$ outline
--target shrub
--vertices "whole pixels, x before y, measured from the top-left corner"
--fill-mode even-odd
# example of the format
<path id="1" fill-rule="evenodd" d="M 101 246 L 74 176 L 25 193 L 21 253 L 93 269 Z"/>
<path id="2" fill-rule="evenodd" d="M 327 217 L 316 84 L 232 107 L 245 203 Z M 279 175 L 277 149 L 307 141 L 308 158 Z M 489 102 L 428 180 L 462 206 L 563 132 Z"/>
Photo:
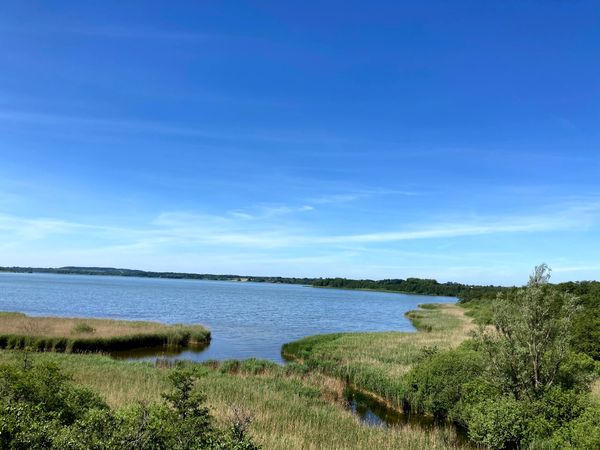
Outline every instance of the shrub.
<path id="1" fill-rule="evenodd" d="M 580 416 L 564 426 L 555 433 L 552 440 L 555 449 L 566 449 L 581 450 L 596 449 L 600 448 L 600 404 L 594 404 L 589 406 Z"/>
<path id="2" fill-rule="evenodd" d="M 579 391 L 587 391 L 594 379 L 598 376 L 598 372 L 600 368 L 600 364 L 596 362 L 589 356 L 583 353 L 570 352 L 563 363 L 559 370 L 557 378 L 558 383 L 565 389 L 573 389 Z"/>
<path id="3" fill-rule="evenodd" d="M 475 351 L 462 348 L 452 350 L 439 353 L 433 353 L 430 358 L 421 360 L 404 378 L 406 389 L 406 399 L 411 408 L 417 412 L 433 414 L 438 419 L 443 418 L 456 413 L 455 407 L 464 395 L 464 385 L 480 376 L 483 370 L 482 356 Z"/>
<path id="4" fill-rule="evenodd" d="M 493 398 L 488 398 L 469 406 L 464 413 L 468 427 L 468 436 L 477 443 L 493 449 L 518 448 L 527 428 L 527 415 L 522 403 L 509 396 L 502 396 Z"/>
<path id="5" fill-rule="evenodd" d="M 135 404 L 113 411 L 95 394 L 88 390 L 77 386 L 55 366 L 42 365 L 29 368 L 18 368 L 14 366 L 0 366 L 0 449 L 25 449 L 34 448 L 80 450 L 155 449 L 159 450 L 212 449 L 254 450 L 258 448 L 247 437 L 248 415 L 238 417 L 226 431 L 215 427 L 209 411 L 204 404 L 204 396 L 197 386 L 197 375 L 201 370 L 175 370 L 169 375 L 173 390 L 164 396 L 165 402 L 151 405 Z"/>
<path id="6" fill-rule="evenodd" d="M 573 390 L 564 390 L 557 385 L 546 390 L 543 395 L 536 399 L 524 401 L 522 403 L 527 415 L 527 430 L 523 439 L 528 442 L 544 441 L 550 438 L 555 431 L 575 419 L 579 417 L 588 405 L 589 400 L 587 395 Z"/>

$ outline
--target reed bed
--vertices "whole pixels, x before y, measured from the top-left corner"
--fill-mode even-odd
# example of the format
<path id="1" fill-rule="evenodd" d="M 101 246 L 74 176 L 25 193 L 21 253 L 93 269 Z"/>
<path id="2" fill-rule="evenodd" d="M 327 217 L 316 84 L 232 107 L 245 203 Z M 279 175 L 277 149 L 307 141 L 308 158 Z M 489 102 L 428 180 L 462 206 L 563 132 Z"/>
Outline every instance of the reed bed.
<path id="1" fill-rule="evenodd" d="M 265 450 L 328 449 L 437 450 L 466 449 L 452 428 L 426 429 L 413 426 L 402 426 L 388 429 L 365 426 L 343 406 L 344 383 L 320 373 L 304 372 L 300 365 L 280 366 L 266 361 L 249 360 L 220 363 L 214 362 L 199 365 L 190 365 L 200 376 L 200 388 L 206 393 L 208 405 L 218 421 L 223 425 L 230 419 L 232 406 L 240 406 L 253 416 L 250 434 Z M 128 363 L 97 355 L 17 352 L 0 350 L 0 363 L 20 363 L 29 357 L 28 365 L 43 362 L 54 362 L 71 374 L 77 382 L 84 384 L 98 392 L 114 407 L 137 402 L 149 403 L 160 400 L 162 394 L 168 390 L 167 376 L 172 369 L 160 369 L 149 363 Z"/>
<path id="2" fill-rule="evenodd" d="M 299 362 L 314 370 L 340 378 L 360 389 L 379 396 L 394 407 L 401 409 L 404 397 L 404 387 L 400 378 L 425 352 L 437 349 L 445 349 L 457 346 L 469 336 L 469 332 L 474 329 L 471 318 L 467 317 L 463 308 L 457 305 L 447 304 L 430 304 L 407 314 L 417 329 L 423 330 L 416 333 L 397 332 L 371 333 L 341 333 L 311 336 L 283 345 L 282 353 L 286 359 Z"/>
<path id="3" fill-rule="evenodd" d="M 31 317 L 21 313 L 0 313 L 0 348 L 11 349 L 27 349 L 35 351 L 78 352 L 90 352 L 127 350 L 146 347 L 204 345 L 210 342 L 210 332 L 204 327 L 197 325 L 168 325 L 154 322 L 126 321 L 103 319 L 48 317 Z"/>

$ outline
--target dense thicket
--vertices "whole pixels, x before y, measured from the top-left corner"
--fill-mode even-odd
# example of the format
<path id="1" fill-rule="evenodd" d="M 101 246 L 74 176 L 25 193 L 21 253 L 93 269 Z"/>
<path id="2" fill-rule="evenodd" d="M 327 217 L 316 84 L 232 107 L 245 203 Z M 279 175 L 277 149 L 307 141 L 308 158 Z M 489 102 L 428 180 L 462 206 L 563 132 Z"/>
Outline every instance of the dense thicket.
<path id="1" fill-rule="evenodd" d="M 561 283 L 556 285 L 557 289 L 563 292 L 571 293 L 579 299 L 580 308 L 574 319 L 574 348 L 578 351 L 586 353 L 595 359 L 600 361 L 600 282 L 594 281 L 583 281 L 581 282 L 573 282 Z"/>
<path id="2" fill-rule="evenodd" d="M 573 335 L 572 345 L 574 350 L 587 354 L 596 360 L 600 361 L 600 281 L 580 281 L 578 282 L 566 282 L 551 285 L 557 292 L 575 295 L 578 300 L 578 308 L 572 319 Z M 461 304 L 467 308 L 479 324 L 490 324 L 496 303 L 497 294 L 514 292 L 516 288 L 505 288 L 494 292 L 490 291 L 486 295 L 480 296 L 474 295 L 461 297 Z"/>
<path id="3" fill-rule="evenodd" d="M 600 406 L 589 394 L 590 383 L 598 376 L 599 366 L 589 355 L 578 351 L 579 324 L 575 319 L 583 310 L 580 299 L 573 294 L 575 290 L 589 295 L 590 285 L 555 286 L 548 283 L 549 274 L 546 265 L 538 267 L 525 288 L 507 290 L 499 295 L 488 308 L 492 311 L 489 322 L 493 327 L 481 327 L 474 337 L 457 349 L 444 352 L 436 352 L 419 362 L 403 377 L 406 401 L 415 411 L 453 420 L 466 428 L 471 439 L 477 443 L 493 449 L 581 449 L 600 448 L 600 434 L 597 427 L 600 422 Z"/>

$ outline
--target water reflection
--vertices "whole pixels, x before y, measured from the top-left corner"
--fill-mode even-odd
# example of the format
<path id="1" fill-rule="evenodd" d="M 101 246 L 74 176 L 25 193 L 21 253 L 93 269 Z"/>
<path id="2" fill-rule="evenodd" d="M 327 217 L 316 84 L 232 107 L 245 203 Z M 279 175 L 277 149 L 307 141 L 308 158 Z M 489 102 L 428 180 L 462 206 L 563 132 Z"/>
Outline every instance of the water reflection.
<path id="1" fill-rule="evenodd" d="M 118 351 L 110 352 L 109 355 L 114 358 L 119 360 L 134 361 L 142 361 L 155 362 L 158 360 L 179 360 L 183 359 L 194 360 L 209 347 L 208 343 L 200 345 L 200 344 L 186 347 L 176 346 L 170 346 L 148 347 L 129 350 Z"/>
<path id="2" fill-rule="evenodd" d="M 348 390 L 346 399 L 353 414 L 359 417 L 362 422 L 371 426 L 385 426 L 383 427 L 398 425 L 416 425 L 423 428 L 432 427 L 436 425 L 432 417 L 420 415 L 402 413 L 392 408 L 390 408 L 368 396 L 353 390 Z"/>
<path id="3" fill-rule="evenodd" d="M 350 411 L 359 418 L 361 422 L 368 426 L 386 427 L 403 426 L 409 425 L 410 426 L 427 430 L 444 428 L 450 431 L 454 441 L 463 446 L 470 446 L 469 440 L 465 430 L 449 422 L 443 422 L 437 421 L 431 416 L 402 413 L 379 402 L 369 396 L 349 388 L 346 392 L 346 398 Z"/>

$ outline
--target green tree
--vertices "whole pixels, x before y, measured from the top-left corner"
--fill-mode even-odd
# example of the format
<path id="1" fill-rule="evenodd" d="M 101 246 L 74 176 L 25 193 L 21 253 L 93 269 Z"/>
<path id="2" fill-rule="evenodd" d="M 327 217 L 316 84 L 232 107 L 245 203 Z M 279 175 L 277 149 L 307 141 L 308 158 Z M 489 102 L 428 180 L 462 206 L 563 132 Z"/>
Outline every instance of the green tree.
<path id="1" fill-rule="evenodd" d="M 545 264 L 536 267 L 526 287 L 499 294 L 494 306 L 493 329 L 481 327 L 477 337 L 488 359 L 488 368 L 494 380 L 506 391 L 513 394 L 516 399 L 535 397 L 557 382 L 561 367 L 569 353 L 572 330 L 572 320 L 577 311 L 577 298 L 572 294 L 561 292 L 548 283 L 550 276 L 550 268 Z"/>

